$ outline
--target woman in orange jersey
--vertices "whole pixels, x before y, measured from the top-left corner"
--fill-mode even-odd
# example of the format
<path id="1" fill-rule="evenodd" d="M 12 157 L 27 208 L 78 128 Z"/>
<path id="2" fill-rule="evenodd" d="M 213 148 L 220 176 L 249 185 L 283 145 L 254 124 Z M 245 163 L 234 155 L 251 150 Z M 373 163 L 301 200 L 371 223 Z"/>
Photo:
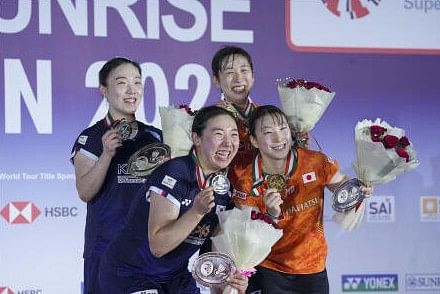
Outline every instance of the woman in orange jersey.
<path id="1" fill-rule="evenodd" d="M 240 146 L 237 154 L 232 163 L 243 166 L 252 161 L 255 154 L 255 150 L 249 141 L 249 137 L 247 123 L 248 118 L 257 106 L 251 99 L 249 95 L 255 80 L 255 74 L 252 59 L 249 53 L 242 48 L 233 46 L 225 46 L 217 51 L 214 55 L 211 62 L 213 83 L 222 91 L 221 101 L 217 105 L 226 109 L 233 113 L 236 119 L 240 136 Z"/>
<path id="2" fill-rule="evenodd" d="M 327 246 L 323 229 L 324 191 L 326 187 L 332 191 L 349 178 L 338 171 L 338 164 L 323 153 L 303 148 L 292 148 L 292 138 L 285 114 L 277 106 L 258 106 L 249 119 L 250 142 L 260 151 L 251 164 L 244 168 L 236 166 L 233 170 L 231 176 L 231 181 L 234 187 L 233 200 L 239 206 L 248 206 L 253 207 L 261 213 L 266 214 L 273 218 L 283 231 L 283 237 L 273 246 L 270 254 L 258 267 L 256 276 L 252 277 L 248 289 L 256 289 L 252 283 L 259 282 L 263 293 L 275 294 L 280 293 L 329 293 L 329 285 L 325 266 L 327 253 Z M 371 193 L 371 188 L 365 188 L 367 193 Z"/>

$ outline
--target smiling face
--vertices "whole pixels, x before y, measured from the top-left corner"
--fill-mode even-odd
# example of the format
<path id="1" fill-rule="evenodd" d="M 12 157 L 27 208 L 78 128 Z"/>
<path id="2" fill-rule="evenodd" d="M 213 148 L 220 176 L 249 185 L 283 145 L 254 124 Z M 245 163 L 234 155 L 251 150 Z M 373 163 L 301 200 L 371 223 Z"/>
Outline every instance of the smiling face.
<path id="1" fill-rule="evenodd" d="M 237 54 L 227 56 L 222 62 L 222 65 L 218 75 L 213 77 L 213 82 L 220 88 L 224 95 L 225 100 L 236 104 L 240 106 L 246 106 L 249 94 L 254 82 L 254 73 L 248 60 L 244 56 Z"/>
<path id="2" fill-rule="evenodd" d="M 132 120 L 141 100 L 143 93 L 143 86 L 140 72 L 136 67 L 129 63 L 124 63 L 113 69 L 109 74 L 106 80 L 106 85 L 101 84 L 99 88 L 102 95 L 108 100 L 109 106 L 109 111 L 114 119 L 126 118 L 128 120 Z"/>
<path id="3" fill-rule="evenodd" d="M 202 131 L 200 137 L 197 133 L 193 132 L 192 135 L 194 145 L 199 162 L 205 174 L 210 174 L 221 170 L 229 166 L 229 165 L 236 154 L 239 146 L 239 136 L 237 126 L 234 118 L 229 115 L 222 114 L 211 118 L 207 122 L 206 126 Z"/>
<path id="4" fill-rule="evenodd" d="M 292 145 L 292 141 L 291 132 L 286 119 L 285 116 L 278 113 L 273 114 L 266 114 L 255 121 L 255 134 L 250 137 L 252 143 L 254 147 L 258 148 L 263 160 L 263 161 L 272 160 L 282 160 L 286 159 Z"/>

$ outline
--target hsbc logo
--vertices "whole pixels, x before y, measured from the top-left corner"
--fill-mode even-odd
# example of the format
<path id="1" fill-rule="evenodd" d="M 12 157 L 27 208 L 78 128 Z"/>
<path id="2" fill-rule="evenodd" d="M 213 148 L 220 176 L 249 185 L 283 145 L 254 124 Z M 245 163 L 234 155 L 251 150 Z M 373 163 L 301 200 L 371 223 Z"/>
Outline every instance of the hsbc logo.
<path id="1" fill-rule="evenodd" d="M 3 207 L 0 213 L 3 218 L 10 224 L 30 224 L 34 222 L 40 215 L 46 218 L 61 218 L 61 219 L 77 217 L 79 214 L 79 208 L 74 206 L 70 207 L 66 206 L 61 206 L 45 207 L 42 212 L 34 203 L 27 201 L 11 201 Z"/>
<path id="2" fill-rule="evenodd" d="M 0 287 L 0 294 L 15 294 L 10 288 L 6 287 Z"/>
<path id="3" fill-rule="evenodd" d="M 12 201 L 5 205 L 0 212 L 1 216 L 9 223 L 14 224 L 29 224 L 33 222 L 39 216 L 41 212 L 37 206 L 31 202 L 27 201 Z M 0 294 L 5 293 L 0 291 Z"/>

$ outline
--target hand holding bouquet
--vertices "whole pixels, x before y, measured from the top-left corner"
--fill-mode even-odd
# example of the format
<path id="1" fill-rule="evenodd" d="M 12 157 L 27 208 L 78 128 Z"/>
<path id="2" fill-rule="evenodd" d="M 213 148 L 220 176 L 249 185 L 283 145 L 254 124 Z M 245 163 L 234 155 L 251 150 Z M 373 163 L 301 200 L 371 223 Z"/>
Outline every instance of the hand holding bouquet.
<path id="1" fill-rule="evenodd" d="M 419 164 L 416 158 L 416 153 L 411 142 L 405 135 L 405 131 L 399 128 L 393 127 L 378 118 L 373 122 L 366 119 L 356 124 L 355 131 L 355 138 L 357 158 L 354 165 L 357 176 L 364 184 L 369 185 L 385 184 L 393 180 L 399 175 L 407 171 L 414 169 Z"/>
<path id="2" fill-rule="evenodd" d="M 177 108 L 174 106 L 160 107 L 159 112 L 161 117 L 161 121 L 164 143 L 170 147 L 171 151 L 171 158 L 187 155 L 192 146 L 191 130 L 195 112 L 192 112 L 190 108 L 182 105 L 181 107 Z"/>
<path id="3" fill-rule="evenodd" d="M 298 80 L 292 79 L 284 82 L 280 81 L 278 83 L 278 91 L 281 102 L 282 110 L 286 115 L 291 128 L 299 132 L 308 132 L 313 129 L 325 111 L 335 95 L 335 92 L 330 91 L 327 87 L 315 82 L 309 82 L 299 79 Z"/>
<path id="4" fill-rule="evenodd" d="M 393 180 L 399 175 L 411 170 L 418 166 L 418 162 L 416 158 L 416 153 L 411 142 L 405 135 L 405 131 L 399 128 L 393 127 L 383 120 L 377 119 L 373 122 L 366 119 L 357 123 L 355 127 L 356 159 L 354 167 L 357 177 L 364 185 L 369 186 L 388 183 Z M 360 199 L 361 203 L 354 209 L 344 212 L 337 212 L 333 218 L 341 227 L 347 230 L 351 230 L 357 227 L 362 220 L 365 206 L 361 197 Z"/>
<path id="5" fill-rule="evenodd" d="M 234 261 L 236 266 L 240 273 L 248 277 L 255 272 L 254 267 L 263 261 L 269 255 L 271 248 L 282 236 L 282 230 L 276 228 L 272 225 L 260 219 L 252 219 L 253 214 L 251 208 L 246 207 L 241 210 L 236 208 L 232 210 L 219 212 L 220 230 L 219 234 L 211 238 L 213 242 L 213 247 L 216 251 L 229 255 Z M 225 289 L 225 291 L 229 291 L 232 289 Z"/>

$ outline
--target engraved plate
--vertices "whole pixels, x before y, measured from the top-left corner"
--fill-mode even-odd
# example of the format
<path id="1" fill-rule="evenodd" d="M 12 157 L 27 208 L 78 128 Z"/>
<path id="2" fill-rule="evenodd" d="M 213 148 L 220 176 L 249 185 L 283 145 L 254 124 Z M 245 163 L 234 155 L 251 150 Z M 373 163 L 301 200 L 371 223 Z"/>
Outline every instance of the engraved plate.
<path id="1" fill-rule="evenodd" d="M 168 145 L 159 143 L 154 143 L 146 146 L 137 151 L 132 155 L 130 157 L 128 161 L 128 167 L 130 174 L 141 177 L 149 175 L 155 168 L 163 162 L 170 158 L 170 149 Z"/>
<path id="2" fill-rule="evenodd" d="M 350 210 L 353 208 L 365 198 L 365 194 L 361 190 L 361 186 L 363 186 L 362 182 L 355 178 L 349 180 L 344 183 L 334 192 L 332 202 L 333 209 L 338 212 L 345 212 Z"/>
<path id="3" fill-rule="evenodd" d="M 228 255 L 216 252 L 211 252 L 200 255 L 196 260 L 193 265 L 192 270 L 192 274 L 195 280 L 202 285 L 209 287 L 217 285 L 225 284 L 227 279 L 236 272 L 236 267 L 234 262 Z"/>

